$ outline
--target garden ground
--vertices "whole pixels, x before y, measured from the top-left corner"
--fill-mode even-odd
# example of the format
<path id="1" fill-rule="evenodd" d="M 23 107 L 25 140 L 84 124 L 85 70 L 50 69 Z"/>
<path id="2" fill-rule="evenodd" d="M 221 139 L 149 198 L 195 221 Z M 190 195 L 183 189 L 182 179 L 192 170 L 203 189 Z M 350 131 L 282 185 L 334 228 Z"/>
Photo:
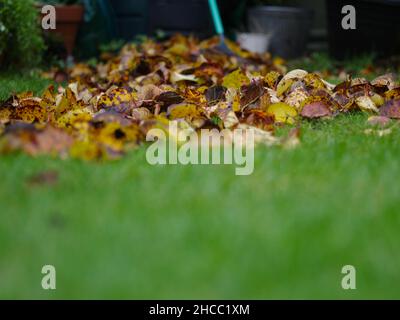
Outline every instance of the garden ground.
<path id="1" fill-rule="evenodd" d="M 399 214 L 400 174 L 400 130 L 397 126 L 389 135 L 382 137 L 364 134 L 367 116 L 361 113 L 349 116 L 341 116 L 331 121 L 307 122 L 302 123 L 302 144 L 298 149 L 257 148 L 254 174 L 246 177 L 235 176 L 234 166 L 150 166 L 145 159 L 145 147 L 140 148 L 119 161 L 104 163 L 90 163 L 77 160 L 61 160 L 45 157 L 33 159 L 23 155 L 0 156 L 0 298 L 125 298 L 140 299 L 205 298 L 209 299 L 328 298 L 400 298 Z M 0 83 L 0 99 L 6 98 L 11 91 L 33 89 L 39 93 L 47 83 L 32 76 L 2 76 Z M 44 291 L 41 287 L 41 267 L 47 264 L 55 265 L 57 272 L 57 291 Z M 357 290 L 347 292 L 341 288 L 342 266 L 351 264 L 357 269 Z M 32 177 L 45 172 L 58 172 L 54 181 L 32 182 Z"/>

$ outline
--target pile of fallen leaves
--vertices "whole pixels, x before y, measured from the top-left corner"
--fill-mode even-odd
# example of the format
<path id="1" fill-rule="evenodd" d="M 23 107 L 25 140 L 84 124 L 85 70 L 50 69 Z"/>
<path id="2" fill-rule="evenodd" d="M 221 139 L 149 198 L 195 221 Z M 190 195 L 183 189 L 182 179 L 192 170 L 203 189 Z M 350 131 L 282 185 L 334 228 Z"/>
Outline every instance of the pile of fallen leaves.
<path id="1" fill-rule="evenodd" d="M 145 142 L 146 134 L 151 128 L 160 128 L 168 132 L 169 123 L 174 120 L 181 128 L 204 129 L 217 129 L 254 128 L 258 134 L 258 142 L 269 144 L 284 144 L 287 138 L 279 139 L 274 136 L 274 129 L 279 125 L 285 124 L 296 125 L 301 118 L 312 119 L 334 118 L 337 114 L 362 111 L 376 116 L 370 120 L 378 124 L 387 123 L 390 118 L 400 119 L 400 89 L 392 75 L 385 75 L 370 82 L 364 79 L 349 79 L 336 86 L 324 81 L 319 75 L 301 70 L 294 70 L 286 73 L 281 65 L 274 63 L 269 54 L 259 55 L 242 50 L 232 42 L 227 43 L 236 55 L 229 56 L 217 50 L 218 38 L 200 42 L 195 38 L 176 35 L 166 42 L 160 43 L 148 40 L 141 44 L 130 44 L 125 46 L 117 56 L 106 56 L 104 61 L 95 66 L 87 64 L 77 64 L 64 75 L 68 81 L 68 85 L 50 86 L 39 98 L 28 92 L 12 96 L 6 101 L 0 103 L 0 152 L 23 151 L 31 155 L 54 154 L 63 157 L 69 156 L 87 159 L 115 158 Z M 55 78 L 60 77 L 60 71 L 50 75 Z"/>

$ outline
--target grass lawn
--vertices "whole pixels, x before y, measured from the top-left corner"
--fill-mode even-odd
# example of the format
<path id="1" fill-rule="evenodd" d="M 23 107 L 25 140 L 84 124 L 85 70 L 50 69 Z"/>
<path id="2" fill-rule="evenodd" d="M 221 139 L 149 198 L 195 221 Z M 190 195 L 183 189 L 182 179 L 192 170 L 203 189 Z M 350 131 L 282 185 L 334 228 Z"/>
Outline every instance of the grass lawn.
<path id="1" fill-rule="evenodd" d="M 175 166 L 153 167 L 146 163 L 144 147 L 117 162 L 99 163 L 43 158 L 32 159 L 24 155 L 0 156 L 0 298 L 181 298 L 234 299 L 303 298 L 400 298 L 400 217 L 399 213 L 400 177 L 400 129 L 393 130 L 392 134 L 381 138 L 364 134 L 366 115 L 341 116 L 332 121 L 314 123 L 304 122 L 302 144 L 299 148 L 289 151 L 278 148 L 257 148 L 254 175 L 237 178 L 233 166 Z M 11 83 L 7 77 L 0 80 L 0 98 L 4 99 L 10 92 L 34 88 L 38 92 L 44 84 L 33 78 L 19 79 L 17 75 Z M 48 263 L 57 268 L 57 290 L 49 292 L 41 289 L 41 267 Z M 341 288 L 342 267 L 349 264 L 357 269 L 357 290 L 347 292 Z M 59 172 L 58 182 L 53 186 L 42 185 L 32 186 L 28 182 L 33 175 L 50 170 Z"/>

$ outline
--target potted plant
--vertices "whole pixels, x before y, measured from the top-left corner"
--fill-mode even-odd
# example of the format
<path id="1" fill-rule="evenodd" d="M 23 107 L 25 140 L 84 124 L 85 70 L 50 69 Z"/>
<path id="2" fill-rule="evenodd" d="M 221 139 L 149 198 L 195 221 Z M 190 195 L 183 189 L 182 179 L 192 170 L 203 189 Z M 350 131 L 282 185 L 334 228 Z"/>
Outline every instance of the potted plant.
<path id="1" fill-rule="evenodd" d="M 43 5 L 54 5 L 56 12 L 56 29 L 50 29 L 46 31 L 56 35 L 60 36 L 63 42 L 67 52 L 68 58 L 71 59 L 75 45 L 76 40 L 80 25 L 83 21 L 84 16 L 85 8 L 82 0 L 50 0 L 46 1 L 43 1 L 39 6 L 41 9 Z"/>
<path id="2" fill-rule="evenodd" d="M 248 28 L 251 33 L 262 33 L 271 35 L 270 49 L 271 53 L 287 59 L 302 56 L 305 52 L 312 23 L 312 12 L 307 8 L 290 4 L 294 2 L 282 0 L 250 0 L 250 6 L 247 11 L 247 20 Z"/>

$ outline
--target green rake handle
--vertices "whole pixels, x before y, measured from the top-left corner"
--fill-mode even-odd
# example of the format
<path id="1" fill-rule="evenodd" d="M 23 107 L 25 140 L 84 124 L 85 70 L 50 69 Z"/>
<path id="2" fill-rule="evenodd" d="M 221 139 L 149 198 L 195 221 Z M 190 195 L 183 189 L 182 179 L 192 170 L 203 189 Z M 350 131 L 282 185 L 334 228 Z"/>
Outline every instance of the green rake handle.
<path id="1" fill-rule="evenodd" d="M 218 35 L 223 36 L 224 34 L 224 28 L 221 17 L 219 9 L 217 2 L 217 0 L 208 0 L 209 5 L 211 12 L 215 28 Z"/>

